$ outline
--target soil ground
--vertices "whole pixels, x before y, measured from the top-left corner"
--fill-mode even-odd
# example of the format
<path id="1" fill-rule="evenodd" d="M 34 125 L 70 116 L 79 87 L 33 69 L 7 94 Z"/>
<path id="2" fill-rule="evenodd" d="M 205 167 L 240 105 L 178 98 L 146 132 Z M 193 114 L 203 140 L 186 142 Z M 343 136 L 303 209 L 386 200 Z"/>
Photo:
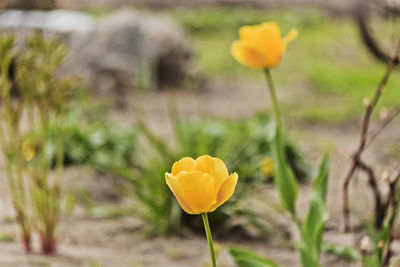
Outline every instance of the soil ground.
<path id="1" fill-rule="evenodd" d="M 138 219 L 128 216 L 117 219 L 95 219 L 85 214 L 82 207 L 78 207 L 73 214 L 62 218 L 58 253 L 50 257 L 45 257 L 35 253 L 28 255 L 24 254 L 18 240 L 11 242 L 0 242 L 0 267 L 13 266 L 50 266 L 58 267 L 81 266 L 116 266 L 120 267 L 143 266 L 194 266 L 207 266 L 208 250 L 205 238 L 194 234 L 185 237 L 155 238 L 146 238 L 140 230 L 143 223 Z M 177 91 L 142 93 L 132 93 L 127 96 L 127 107 L 122 110 L 114 109 L 109 118 L 122 126 L 129 126 L 133 121 L 133 105 L 142 112 L 146 121 L 157 134 L 166 139 L 170 138 L 171 132 L 166 109 L 166 98 L 175 97 L 180 112 L 186 116 L 214 116 L 232 118 L 243 118 L 269 107 L 269 98 L 263 82 L 252 82 L 241 80 L 211 80 L 205 90 L 189 91 Z M 325 241 L 357 246 L 360 234 L 344 234 L 339 232 L 341 221 L 341 190 L 343 178 L 350 162 L 349 157 L 356 147 L 359 131 L 359 122 L 340 125 L 307 124 L 289 119 L 294 114 L 284 114 L 290 129 L 290 136 L 296 140 L 312 163 L 317 164 L 326 146 L 331 146 L 332 156 L 328 201 L 330 216 L 325 237 Z M 235 266 L 224 247 L 230 243 L 253 249 L 275 260 L 283 266 L 298 266 L 297 254 L 288 244 L 279 240 L 260 241 L 240 238 L 215 238 L 221 246 L 219 260 L 220 266 Z M 98 195 L 98 201 L 107 203 L 112 184 L 111 180 L 85 168 L 72 168 L 65 171 L 66 188 L 76 188 L 85 180 L 85 187 L 93 193 Z M 376 164 L 378 173 L 391 170 L 398 162 L 387 155 L 391 143 L 399 140 L 400 125 L 395 123 L 387 128 L 370 148 L 365 160 Z M 356 178 L 351 187 L 352 193 L 351 198 L 356 216 L 351 219 L 355 226 L 358 221 L 357 217 L 367 218 L 373 210 L 373 202 L 364 177 L 360 176 Z M 17 235 L 17 226 L 11 219 L 13 214 L 5 176 L 3 173 L 0 178 L 0 216 L 0 232 Z M 359 266 L 330 255 L 323 255 L 323 266 Z M 302 185 L 300 191 L 299 211 L 304 214 L 310 190 L 309 185 Z M 260 195 L 269 195 L 276 199 L 276 190 L 271 186 L 263 189 Z M 129 200 L 121 199 L 114 205 L 125 206 L 131 204 Z M 289 226 L 290 232 L 295 232 L 288 219 L 280 227 L 285 228 Z M 278 94 L 282 101 L 290 101 L 291 95 Z"/>

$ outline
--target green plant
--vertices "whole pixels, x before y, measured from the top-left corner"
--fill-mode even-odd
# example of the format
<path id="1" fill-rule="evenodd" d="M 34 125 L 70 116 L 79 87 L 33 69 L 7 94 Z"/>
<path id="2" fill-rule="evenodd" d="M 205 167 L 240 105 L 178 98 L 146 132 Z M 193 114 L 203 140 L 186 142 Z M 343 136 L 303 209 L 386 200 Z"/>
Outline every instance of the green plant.
<path id="1" fill-rule="evenodd" d="M 288 176 L 291 171 L 284 165 L 278 168 L 275 180 L 280 193 L 281 202 L 284 208 L 291 213 L 293 220 L 297 227 L 301 238 L 301 243 L 295 246 L 299 253 L 302 266 L 307 267 L 319 266 L 319 257 L 322 250 L 322 237 L 325 224 L 328 218 L 328 213 L 326 209 L 325 201 L 327 188 L 328 166 L 328 157 L 325 157 L 321 164 L 317 177 L 314 179 L 312 187 L 312 195 L 309 204 L 309 209 L 306 216 L 302 221 L 298 218 L 295 207 L 297 191 L 297 183 L 294 179 L 288 180 Z M 229 252 L 237 264 L 242 267 L 263 266 L 267 267 L 272 266 L 279 266 L 267 259 L 250 251 L 234 247 L 230 247 Z M 282 151 L 281 145 L 277 145 L 277 155 L 282 155 Z M 278 161 L 285 164 L 282 158 L 282 156 Z M 236 252 L 240 249 L 240 253 Z"/>
<path id="2" fill-rule="evenodd" d="M 25 40 L 24 49 L 18 56 L 15 50 L 15 39 L 13 35 L 7 34 L 0 37 L 1 87 L 1 120 L 0 139 L 5 160 L 10 189 L 17 218 L 22 234 L 22 238 L 26 251 L 31 251 L 31 233 L 33 228 L 37 230 L 41 238 L 42 252 L 49 255 L 56 250 L 56 230 L 60 214 L 61 180 L 63 169 L 63 151 L 64 145 L 63 118 L 68 102 L 69 97 L 76 86 L 76 80 L 69 78 L 59 78 L 56 73 L 66 54 L 66 48 L 56 40 L 45 40 L 41 34 L 37 33 Z M 46 137 L 51 120 L 53 121 L 57 132 L 56 144 L 58 149 L 54 172 L 51 173 L 48 158 L 47 141 Z M 25 133 L 34 130 L 38 133 L 24 141 L 23 137 Z"/>
<path id="3" fill-rule="evenodd" d="M 364 225 L 368 235 L 364 237 L 371 243 L 371 248 L 361 248 L 362 257 L 362 261 L 365 267 L 369 267 L 390 266 L 391 262 L 395 260 L 392 248 L 392 243 L 395 237 L 395 226 L 400 207 L 400 187 L 398 184 L 400 174 L 390 182 L 391 192 L 388 200 L 389 202 L 388 210 L 385 213 L 385 217 L 382 225 L 380 228 L 376 226 L 375 221 L 367 222 Z"/>
<path id="4" fill-rule="evenodd" d="M 287 41 L 281 37 L 279 26 L 275 23 L 263 23 L 259 25 L 241 27 L 239 36 L 241 40 L 233 42 L 231 50 L 233 57 L 240 63 L 250 68 L 264 71 L 269 90 L 274 118 L 275 125 L 272 149 L 276 165 L 274 181 L 279 193 L 281 205 L 284 209 L 290 213 L 292 220 L 296 225 L 300 235 L 300 243 L 296 247 L 300 257 L 302 267 L 319 267 L 319 259 L 322 249 L 322 238 L 325 224 L 328 219 L 328 212 L 326 206 L 326 200 L 329 156 L 325 156 L 321 163 L 317 175 L 312 184 L 312 194 L 309 203 L 308 213 L 303 220 L 300 219 L 296 210 L 296 205 L 298 194 L 298 183 L 296 179 L 292 168 L 288 161 L 285 146 L 287 137 L 284 131 L 278 99 L 271 72 L 271 68 L 279 64 L 286 47 Z M 250 252 L 242 253 L 238 256 L 233 247 L 230 251 L 233 258 L 236 262 L 241 262 L 242 266 L 258 266 L 250 260 L 257 260 L 259 266 L 270 266 L 269 263 L 262 263 L 263 258 Z M 266 42 L 271 42 L 269 49 L 265 49 Z M 250 263 L 247 265 L 243 265 L 244 257 Z M 292 36 L 289 35 L 290 40 L 293 40 Z"/>
<path id="5" fill-rule="evenodd" d="M 186 120 L 180 119 L 174 113 L 175 145 L 170 145 L 156 137 L 145 125 L 141 124 L 131 129 L 121 130 L 98 117 L 95 124 L 91 118 L 82 123 L 82 118 L 90 117 L 90 114 L 83 115 L 79 112 L 65 118 L 65 136 L 64 165 L 88 165 L 101 171 L 113 173 L 125 178 L 133 185 L 134 194 L 139 203 L 136 209 L 136 214 L 149 222 L 149 233 L 157 233 L 163 235 L 176 229 L 183 225 L 200 230 L 202 225 L 200 219 L 182 213 L 167 188 L 158 186 L 164 183 L 163 174 L 174 162 L 186 155 L 196 157 L 207 153 L 225 159 L 229 168 L 237 170 L 242 184 L 237 190 L 236 195 L 231 201 L 210 215 L 214 228 L 220 231 L 233 214 L 244 217 L 257 228 L 260 234 L 265 234 L 269 231 L 257 218 L 252 211 L 238 204 L 239 199 L 251 188 L 263 183 L 269 183 L 267 175 L 260 171 L 260 164 L 265 157 L 271 157 L 271 137 L 267 136 L 273 129 L 271 122 L 266 114 L 260 114 L 245 120 L 235 121 L 220 119 L 200 119 Z M 309 180 L 308 166 L 301 154 L 291 141 L 286 146 L 286 152 L 298 180 Z M 57 133 L 54 125 L 50 125 L 47 132 L 49 157 L 50 165 L 54 166 L 57 153 L 56 141 Z M 38 133 L 32 132 L 23 137 L 29 139 Z"/>
<path id="6" fill-rule="evenodd" d="M 265 258 L 251 251 L 242 248 L 236 247 L 229 247 L 228 250 L 230 254 L 233 258 L 238 266 L 241 267 L 279 267 L 276 263 L 271 260 Z"/>
<path id="7" fill-rule="evenodd" d="M 324 243 L 322 247 L 323 251 L 329 254 L 335 255 L 338 257 L 349 261 L 356 262 L 361 258 L 360 254 L 357 248 L 353 247 L 345 246 L 339 245 L 341 244 Z"/>
<path id="8" fill-rule="evenodd" d="M 215 229 L 222 229 L 231 215 L 243 216 L 261 232 L 265 234 L 267 230 L 257 219 L 253 214 L 251 210 L 238 204 L 239 199 L 243 196 L 252 185 L 268 182 L 264 174 L 260 173 L 260 162 L 266 156 L 271 155 L 271 140 L 265 137 L 271 126 L 269 119 L 264 115 L 258 115 L 250 119 L 236 122 L 216 119 L 208 119 L 189 121 L 180 119 L 175 112 L 171 111 L 175 130 L 175 145 L 170 145 L 157 137 L 141 121 L 138 126 L 138 134 L 142 140 L 138 145 L 137 150 L 141 153 L 136 155 L 135 166 L 113 166 L 108 170 L 120 175 L 132 183 L 135 196 L 139 203 L 137 213 L 149 223 L 150 232 L 164 235 L 179 228 L 183 225 L 193 228 L 201 229 L 201 220 L 182 213 L 179 207 L 166 186 L 160 186 L 164 181 L 164 173 L 174 162 L 187 155 L 195 157 L 206 154 L 226 159 L 227 165 L 230 169 L 235 169 L 242 178 L 237 191 L 231 201 L 210 215 Z M 298 151 L 292 143 L 287 143 L 286 152 L 296 170 L 296 175 L 302 179 L 307 179 L 306 164 Z"/>
<path id="9" fill-rule="evenodd" d="M 272 157 L 272 143 L 274 127 L 268 115 L 263 112 L 252 117 L 239 121 L 234 121 L 219 119 L 202 119 L 182 120 L 176 121 L 175 132 L 177 146 L 176 151 L 182 155 L 191 155 L 195 157 L 208 153 L 220 158 L 224 159 L 229 167 L 237 171 L 241 178 L 247 182 L 263 182 L 267 179 L 266 174 L 260 171 L 260 165 L 265 157 Z M 285 148 L 285 152 L 294 171 L 296 178 L 300 181 L 306 181 L 310 179 L 310 170 L 309 165 L 304 159 L 298 148 L 290 141 L 286 141 Z"/>
<path id="10" fill-rule="evenodd" d="M 77 165 L 89 165 L 95 168 L 105 171 L 115 165 L 120 165 L 126 167 L 135 165 L 136 147 L 136 140 L 137 132 L 134 128 L 122 130 L 112 124 L 100 122 L 98 123 L 87 123 L 82 125 L 74 118 L 64 126 L 65 138 L 64 160 L 63 161 L 64 166 Z M 49 159 L 51 166 L 55 166 L 57 157 L 57 129 L 53 123 L 49 128 L 47 134 L 49 155 Z M 28 134 L 25 138 L 29 138 L 37 133 L 33 132 Z"/>

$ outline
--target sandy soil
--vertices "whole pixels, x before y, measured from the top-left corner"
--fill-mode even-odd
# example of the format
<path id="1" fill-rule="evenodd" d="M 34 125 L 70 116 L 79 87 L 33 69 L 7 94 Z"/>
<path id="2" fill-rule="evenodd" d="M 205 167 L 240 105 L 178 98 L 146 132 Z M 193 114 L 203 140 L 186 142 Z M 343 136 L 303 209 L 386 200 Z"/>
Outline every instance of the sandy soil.
<path id="1" fill-rule="evenodd" d="M 187 237 L 153 238 L 145 238 L 140 230 L 143 223 L 138 219 L 130 217 L 123 217 L 119 219 L 92 219 L 79 206 L 72 215 L 63 217 L 60 230 L 59 250 L 57 256 L 45 257 L 35 253 L 30 255 L 23 254 L 19 241 L 0 243 L 0 266 L 53 266 L 57 267 L 82 266 L 116 266 L 120 267 L 143 266 L 206 266 L 208 259 L 208 248 L 203 236 L 191 235 Z M 132 104 L 138 108 L 149 123 L 150 127 L 162 137 L 168 139 L 172 135 L 166 110 L 166 99 L 175 97 L 180 112 L 185 116 L 215 116 L 233 118 L 242 118 L 269 107 L 269 98 L 262 81 L 224 81 L 214 80 L 202 91 L 134 93 L 127 96 L 127 107 L 121 111 L 113 111 L 109 118 L 122 126 L 128 126 L 134 122 Z M 297 140 L 312 163 L 317 164 L 326 145 L 332 146 L 332 159 L 328 201 L 331 217 L 328 223 L 325 240 L 355 246 L 360 234 L 343 234 L 339 232 L 341 217 L 341 187 L 344 174 L 349 165 L 349 157 L 353 151 L 358 137 L 358 122 L 345 125 L 325 125 L 315 124 L 309 125 L 289 119 L 295 114 L 285 114 L 288 119 L 290 135 Z M 234 232 L 230 238 L 215 238 L 221 245 L 221 252 L 219 256 L 219 266 L 234 266 L 224 247 L 229 244 L 236 244 L 253 249 L 277 261 L 283 266 L 298 266 L 297 256 L 287 243 L 273 239 L 266 242 L 235 238 Z M 83 185 L 92 193 L 97 194 L 96 201 L 108 203 L 114 198 L 110 192 L 115 185 L 108 177 L 99 177 L 99 174 L 84 168 L 75 168 L 66 170 L 64 177 L 68 188 L 73 189 Z M 400 124 L 392 124 L 370 148 L 366 158 L 368 162 L 378 162 L 378 172 L 392 169 L 398 162 L 387 155 L 391 142 L 399 142 Z M 0 233 L 11 233 L 17 236 L 17 227 L 11 219 L 12 211 L 5 176 L 0 174 L 0 220 Z M 359 176 L 352 185 L 352 201 L 357 203 L 354 214 L 366 218 L 372 211 L 373 203 L 364 177 Z M 323 266 L 358 266 L 329 255 L 323 255 Z M 304 213 L 310 190 L 309 185 L 302 185 L 298 208 L 300 213 Z M 271 187 L 266 187 L 260 194 L 276 197 L 276 191 Z M 130 205 L 129 200 L 121 199 L 112 203 L 119 206 Z M 278 96 L 284 101 L 290 101 L 294 96 L 281 94 Z M 289 231 L 294 233 L 289 220 L 285 220 L 281 227 L 290 227 Z M 355 215 L 353 222 L 358 221 Z"/>

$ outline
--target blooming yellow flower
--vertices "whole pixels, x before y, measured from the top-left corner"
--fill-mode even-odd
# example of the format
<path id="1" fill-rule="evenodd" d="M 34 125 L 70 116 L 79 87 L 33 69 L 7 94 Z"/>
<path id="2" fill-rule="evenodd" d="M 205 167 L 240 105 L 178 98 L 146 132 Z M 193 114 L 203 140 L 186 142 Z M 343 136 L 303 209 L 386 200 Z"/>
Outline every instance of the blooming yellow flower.
<path id="1" fill-rule="evenodd" d="M 237 173 L 229 174 L 224 162 L 220 159 L 205 155 L 194 159 L 190 157 L 185 157 L 173 164 L 171 173 L 165 174 L 167 184 L 177 199 L 180 205 L 184 211 L 190 214 L 199 214 L 213 211 L 228 200 L 232 195 L 235 189 L 237 183 L 238 177 Z"/>
<path id="2" fill-rule="evenodd" d="M 240 40 L 234 41 L 231 47 L 231 53 L 238 62 L 248 67 L 255 69 L 265 69 L 277 66 L 280 62 L 287 45 L 296 38 L 298 34 L 297 30 L 293 29 L 282 39 L 280 29 L 277 23 L 273 22 L 265 22 L 259 25 L 244 26 L 239 29 L 239 36 Z"/>

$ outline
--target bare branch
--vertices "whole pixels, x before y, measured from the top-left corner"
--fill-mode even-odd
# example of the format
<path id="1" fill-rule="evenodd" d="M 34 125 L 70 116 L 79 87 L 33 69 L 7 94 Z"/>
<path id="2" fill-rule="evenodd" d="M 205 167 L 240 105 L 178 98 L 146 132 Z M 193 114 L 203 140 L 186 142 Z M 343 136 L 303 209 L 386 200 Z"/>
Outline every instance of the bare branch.
<path id="1" fill-rule="evenodd" d="M 399 115 L 400 115 L 400 105 L 398 105 L 394 110 L 383 122 L 374 132 L 369 139 L 365 147 L 365 149 L 369 147 L 370 145 L 374 140 L 381 132 L 384 128 L 388 125 Z"/>
<path id="2" fill-rule="evenodd" d="M 360 160 L 358 164 L 359 168 L 365 172 L 367 173 L 368 179 L 368 183 L 374 195 L 375 201 L 375 225 L 377 229 L 381 229 L 382 228 L 385 217 L 386 211 L 385 205 L 383 202 L 381 192 L 380 192 L 376 177 L 374 172 L 372 168 Z"/>
<path id="3" fill-rule="evenodd" d="M 352 157 L 352 164 L 345 178 L 343 186 L 343 216 L 344 230 L 349 232 L 350 228 L 350 209 L 348 188 L 351 180 L 356 170 L 361 167 L 360 164 L 361 156 L 365 149 L 366 145 L 371 116 L 384 90 L 388 80 L 392 72 L 399 62 L 400 46 L 400 39 L 396 47 L 395 52 L 389 61 L 384 74 L 379 84 L 378 85 L 373 98 L 369 104 L 366 107 L 360 135 L 360 142 L 358 148 L 356 152 Z"/>

